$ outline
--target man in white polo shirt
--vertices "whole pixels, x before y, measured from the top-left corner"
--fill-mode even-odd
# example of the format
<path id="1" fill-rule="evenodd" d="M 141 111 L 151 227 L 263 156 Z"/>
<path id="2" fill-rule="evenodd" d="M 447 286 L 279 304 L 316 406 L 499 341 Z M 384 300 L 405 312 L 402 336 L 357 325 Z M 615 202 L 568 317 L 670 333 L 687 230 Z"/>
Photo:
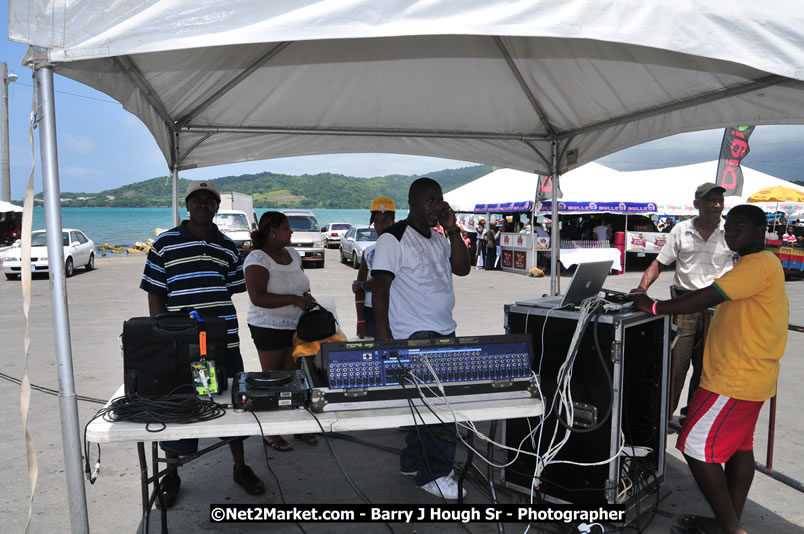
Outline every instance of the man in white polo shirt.
<path id="1" fill-rule="evenodd" d="M 726 244 L 724 237 L 724 222 L 721 216 L 724 208 L 724 195 L 725 189 L 713 183 L 705 183 L 696 188 L 694 206 L 700 212 L 697 216 L 676 225 L 667 236 L 666 244 L 644 273 L 639 286 L 631 292 L 646 292 L 660 274 L 663 268 L 675 263 L 675 272 L 671 293 L 672 298 L 709 286 L 715 280 L 731 269 L 733 265 L 733 253 Z M 675 323 L 679 329 L 679 336 L 673 355 L 672 395 L 671 414 L 676 411 L 690 363 L 693 369 L 687 401 L 698 386 L 702 367 L 704 324 L 704 311 L 691 314 L 675 315 Z M 681 411 L 683 418 L 686 414 L 686 405 Z"/>
<path id="2" fill-rule="evenodd" d="M 454 336 L 457 325 L 452 314 L 455 302 L 452 275 L 466 276 L 471 269 L 468 251 L 462 239 L 454 212 L 444 200 L 440 184 L 429 178 L 419 178 L 411 184 L 409 191 L 409 213 L 407 218 L 392 225 L 378 239 L 372 268 L 373 286 L 373 302 L 376 325 L 376 340 L 441 338 Z M 400 456 L 400 470 L 403 475 L 414 476 L 417 486 L 431 494 L 446 499 L 458 499 L 458 485 L 451 475 L 456 453 L 456 439 L 454 423 L 418 425 L 408 430 L 405 447 Z M 439 222 L 445 230 L 446 236 L 432 230 Z M 407 387 L 416 390 L 412 380 Z"/>

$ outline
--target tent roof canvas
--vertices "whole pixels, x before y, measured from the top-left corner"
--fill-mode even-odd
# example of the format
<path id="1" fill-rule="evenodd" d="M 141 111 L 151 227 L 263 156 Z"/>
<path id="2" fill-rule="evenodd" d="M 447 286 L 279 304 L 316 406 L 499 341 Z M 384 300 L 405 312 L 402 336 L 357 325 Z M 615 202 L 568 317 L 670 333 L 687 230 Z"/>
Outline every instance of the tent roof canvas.
<path id="1" fill-rule="evenodd" d="M 558 140 L 557 168 L 562 172 L 636 144 L 681 132 L 743 124 L 804 124 L 804 39 L 804 3 L 775 0 L 756 3 L 723 1 L 669 3 L 657 0 L 534 0 L 527 2 L 434 0 L 322 2 L 311 0 L 233 0 L 225 4 L 215 0 L 9 0 L 9 39 L 44 48 L 30 53 L 29 63 L 53 65 L 55 72 L 94 87 L 122 103 L 148 126 L 172 170 L 278 157 L 342 152 L 379 152 L 438 156 L 551 175 L 552 143 Z"/>

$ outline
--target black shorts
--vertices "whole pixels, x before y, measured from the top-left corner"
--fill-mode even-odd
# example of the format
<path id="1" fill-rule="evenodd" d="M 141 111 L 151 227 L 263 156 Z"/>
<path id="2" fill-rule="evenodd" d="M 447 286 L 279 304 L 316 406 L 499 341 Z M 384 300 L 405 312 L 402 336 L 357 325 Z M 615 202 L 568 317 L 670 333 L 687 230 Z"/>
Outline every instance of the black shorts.
<path id="1" fill-rule="evenodd" d="M 251 335 L 257 350 L 268 351 L 289 348 L 292 346 L 292 341 L 295 330 L 284 330 L 260 327 L 249 324 Z"/>

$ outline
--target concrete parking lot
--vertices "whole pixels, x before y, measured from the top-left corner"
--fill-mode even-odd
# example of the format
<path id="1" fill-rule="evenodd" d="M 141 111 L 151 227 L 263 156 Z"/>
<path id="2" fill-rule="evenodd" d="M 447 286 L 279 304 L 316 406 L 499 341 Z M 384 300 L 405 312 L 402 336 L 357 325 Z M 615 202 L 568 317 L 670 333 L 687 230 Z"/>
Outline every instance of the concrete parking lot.
<path id="1" fill-rule="evenodd" d="M 269 468 L 259 438 L 246 440 L 246 458 L 269 488 L 264 496 L 249 497 L 231 480 L 231 457 L 224 447 L 182 468 L 183 489 L 168 518 L 172 532 L 264 532 L 266 524 L 210 524 L 208 503 L 281 503 L 280 489 L 286 503 L 362 503 L 339 468 L 334 455 L 363 494 L 373 503 L 435 504 L 439 501 L 415 487 L 410 479 L 399 475 L 396 451 L 402 447 L 404 434 L 394 429 L 338 436 L 312 447 L 295 440 L 295 450 L 287 454 L 268 450 Z M 77 394 L 107 400 L 123 381 L 119 339 L 124 319 L 147 314 L 146 294 L 137 287 L 145 256 L 99 258 L 96 272 L 79 272 L 67 281 L 72 352 Z M 39 460 L 39 476 L 34 499 L 32 532 L 70 532 L 70 525 L 57 397 L 34 390 L 29 417 L 29 428 Z M 526 297 L 535 298 L 549 291 L 549 279 L 473 269 L 469 276 L 455 279 L 458 335 L 503 333 L 503 305 Z M 96 483 L 86 487 L 91 530 L 98 532 L 133 532 L 140 527 L 139 471 L 134 443 L 102 446 L 102 471 Z M 774 467 L 797 480 L 804 480 L 804 422 L 799 414 L 804 398 L 800 384 L 804 377 L 802 346 L 804 334 L 791 332 L 779 382 Z M 0 512 L 4 532 L 22 532 L 27 516 L 29 490 L 24 438 L 19 411 L 19 386 L 5 379 L 0 382 L 0 399 L 6 407 L 0 414 L 5 439 L 0 446 L 0 467 L 6 487 Z M 764 475 L 757 473 L 743 517 L 748 532 L 804 532 L 804 495 Z M 28 367 L 31 383 L 45 388 L 58 389 L 48 278 L 33 279 L 30 319 L 31 343 Z M 669 532 L 675 516 L 684 513 L 710 514 L 671 438 L 667 450 L 667 470 L 657 513 L 643 533 Z M 0 281 L 0 342 L 4 375 L 19 379 L 24 367 L 23 334 L 25 327 L 20 281 Z M 328 250 L 324 269 L 308 269 L 313 295 L 324 303 L 334 303 L 344 333 L 354 336 L 355 314 L 350 285 L 357 271 L 337 261 L 338 250 Z M 493 523 L 451 524 L 390 524 L 392 532 L 497 532 Z M 242 293 L 233 298 L 240 317 L 242 350 L 247 370 L 259 370 L 257 355 L 245 328 L 248 297 Z M 787 282 L 792 324 L 804 325 L 804 281 Z M 636 285 L 642 272 L 634 271 L 610 277 L 605 287 L 626 291 Z M 765 407 L 758 425 L 755 448 L 758 460 L 764 461 L 768 411 Z M 303 523 L 304 532 L 353 532 L 356 526 Z M 653 296 L 667 299 L 672 276 L 665 272 L 651 290 Z M 488 503 L 487 491 L 479 484 L 470 481 L 468 503 Z M 83 426 L 101 406 L 89 402 L 78 402 Z M 526 502 L 526 496 L 500 489 L 500 502 Z M 390 527 L 379 523 L 359 526 L 361 532 L 387 532 Z M 299 532 L 297 524 L 270 524 L 273 532 Z M 506 523 L 506 532 L 524 532 L 526 523 Z M 568 532 L 567 527 L 541 525 L 551 531 Z M 159 529 L 158 515 L 152 519 L 152 532 Z M 642 517 L 642 528 L 650 516 Z"/>

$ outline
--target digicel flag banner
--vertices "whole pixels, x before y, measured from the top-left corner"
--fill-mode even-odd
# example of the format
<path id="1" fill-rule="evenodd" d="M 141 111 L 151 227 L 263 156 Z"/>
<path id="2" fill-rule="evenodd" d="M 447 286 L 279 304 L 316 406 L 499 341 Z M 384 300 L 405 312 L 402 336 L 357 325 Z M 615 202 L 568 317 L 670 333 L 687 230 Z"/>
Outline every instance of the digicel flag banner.
<path id="1" fill-rule="evenodd" d="M 539 175 L 538 179 L 537 196 L 536 200 L 541 202 L 552 199 L 552 189 L 554 185 L 554 181 L 552 176 L 547 176 Z M 556 198 L 561 198 L 563 196 L 559 187 L 556 187 Z"/>
<path id="2" fill-rule="evenodd" d="M 743 174 L 740 166 L 741 162 L 750 151 L 748 141 L 753 131 L 756 126 L 739 126 L 731 128 L 726 128 L 722 142 L 716 180 L 716 184 L 725 189 L 724 196 L 738 196 L 742 195 L 743 179 Z"/>

